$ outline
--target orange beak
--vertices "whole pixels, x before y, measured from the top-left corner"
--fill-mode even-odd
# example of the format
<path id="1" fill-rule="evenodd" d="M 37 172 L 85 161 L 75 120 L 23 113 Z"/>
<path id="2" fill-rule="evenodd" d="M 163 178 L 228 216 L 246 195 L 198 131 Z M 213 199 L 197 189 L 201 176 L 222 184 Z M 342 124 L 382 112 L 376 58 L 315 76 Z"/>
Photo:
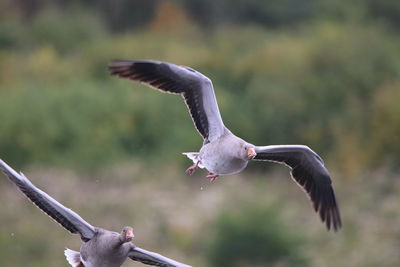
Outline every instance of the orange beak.
<path id="1" fill-rule="evenodd" d="M 247 156 L 249 160 L 255 159 L 253 158 L 257 155 L 254 148 L 248 148 L 247 151 Z"/>
<path id="2" fill-rule="evenodd" d="M 133 238 L 134 236 L 133 231 L 132 230 L 128 230 L 126 233 L 126 238 Z"/>

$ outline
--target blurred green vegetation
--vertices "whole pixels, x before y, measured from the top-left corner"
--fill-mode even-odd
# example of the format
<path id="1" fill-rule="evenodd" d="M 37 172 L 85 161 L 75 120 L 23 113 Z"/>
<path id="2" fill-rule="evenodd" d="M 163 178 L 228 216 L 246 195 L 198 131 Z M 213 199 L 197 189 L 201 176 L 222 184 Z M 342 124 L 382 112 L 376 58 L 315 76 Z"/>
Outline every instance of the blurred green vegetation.
<path id="1" fill-rule="evenodd" d="M 280 218 L 277 205 L 269 207 L 255 203 L 247 203 L 242 205 L 241 210 L 225 211 L 218 215 L 216 225 L 213 226 L 216 230 L 208 247 L 208 256 L 212 266 L 230 266 L 234 267 L 247 266 L 272 266 L 284 263 L 290 266 L 308 266 L 307 261 L 303 254 L 302 247 L 305 243 L 300 237 L 296 237 L 296 232 L 291 230 Z"/>
<path id="2" fill-rule="evenodd" d="M 35 179 L 44 175 L 42 183 L 51 195 L 74 204 L 84 217 L 116 230 L 131 222 L 142 236 L 139 245 L 164 252 L 198 266 L 397 266 L 400 235 L 394 227 L 399 221 L 398 177 L 394 175 L 400 163 L 400 46 L 399 30 L 400 4 L 394 0 L 332 1 L 313 0 L 257 1 L 205 1 L 191 0 L 169 1 L 153 0 L 141 1 L 119 0 L 84 1 L 8 0 L 0 4 L 0 157 L 18 169 L 28 169 Z M 268 164 L 254 164 L 242 175 L 247 181 L 228 182 L 239 177 L 223 178 L 211 187 L 198 176 L 189 179 L 181 172 L 189 162 L 179 153 L 199 150 L 201 142 L 181 98 L 171 95 L 163 95 L 142 85 L 108 76 L 107 61 L 117 58 L 163 60 L 195 68 L 212 79 L 224 122 L 232 131 L 250 142 L 260 145 L 298 143 L 307 144 L 324 158 L 338 188 L 339 201 L 342 205 L 345 229 L 336 236 L 327 233 L 299 190 L 288 178 L 287 169 L 281 174 L 272 172 Z M 0 224 L 6 231 L 0 234 L 0 255 L 5 266 L 24 266 L 22 255 L 27 257 L 32 266 L 60 266 L 65 263 L 62 253 L 66 234 L 38 211 L 23 200 L 13 203 L 8 200 L 17 198 L 15 188 L 0 178 L 0 200 L 8 204 L 1 209 Z M 142 207 L 133 207 L 121 201 L 129 203 L 141 203 Z M 246 204 L 250 199 L 255 199 L 252 209 Z M 286 205 L 266 205 L 277 200 Z M 42 236 L 52 224 L 50 236 Z M 21 236 L 16 242 L 10 232 Z M 240 244 L 240 253 L 231 247 Z M 286 231 L 291 227 L 304 232 Z M 255 256 L 252 251 L 266 251 Z M 367 208 L 373 202 L 376 208 Z M 305 202 L 297 203 L 302 196 Z M 198 188 L 209 187 L 203 192 Z"/>
<path id="3" fill-rule="evenodd" d="M 67 14 L 55 8 L 46 9 L 33 18 L 29 25 L 15 18 L 3 19 L 0 25 L 0 55 L 1 73 L 0 102 L 2 129 L 0 136 L 0 152 L 13 163 L 21 165 L 34 161 L 95 167 L 109 161 L 119 160 L 131 156 L 141 159 L 164 156 L 166 151 L 196 150 L 201 142 L 193 129 L 181 99 L 158 95 L 141 86 L 109 77 L 106 71 L 107 62 L 113 58 L 151 58 L 189 65 L 198 69 L 213 79 L 222 113 L 227 125 L 235 132 L 257 144 L 276 143 L 306 143 L 330 159 L 346 172 L 354 173 L 371 164 L 378 166 L 388 160 L 398 163 L 400 142 L 385 137 L 398 135 L 400 128 L 393 120 L 399 116 L 397 101 L 391 101 L 399 90 L 400 54 L 398 36 L 380 24 L 362 24 L 355 22 L 336 22 L 328 19 L 284 29 L 276 30 L 255 25 L 239 27 L 222 26 L 211 31 L 204 30 L 193 23 L 179 6 L 161 3 L 160 9 L 182 15 L 168 18 L 168 13 L 159 13 L 144 30 L 114 34 L 107 30 L 97 15 L 81 10 Z M 387 151 L 384 157 L 375 156 Z"/>

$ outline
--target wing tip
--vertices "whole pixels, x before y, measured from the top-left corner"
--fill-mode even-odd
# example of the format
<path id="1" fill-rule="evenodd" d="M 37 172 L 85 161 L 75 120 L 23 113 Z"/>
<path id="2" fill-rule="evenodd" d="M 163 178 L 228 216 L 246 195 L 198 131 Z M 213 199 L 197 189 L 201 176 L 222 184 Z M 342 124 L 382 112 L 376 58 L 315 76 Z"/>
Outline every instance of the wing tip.
<path id="1" fill-rule="evenodd" d="M 141 72 L 143 75 L 143 70 L 145 70 L 144 73 L 148 72 L 148 67 L 152 65 L 158 65 L 164 62 L 149 60 L 129 60 L 119 59 L 115 59 L 108 62 L 108 71 L 111 76 L 116 76 L 122 78 L 130 79 L 134 81 L 142 82 L 146 83 L 146 81 L 143 81 L 136 76 L 140 76 Z"/>
<path id="2" fill-rule="evenodd" d="M 321 220 L 326 226 L 327 230 L 329 231 L 332 229 L 335 233 L 342 227 L 342 223 L 340 213 L 339 207 L 337 203 L 333 188 L 330 185 L 329 189 L 321 194 L 311 193 L 310 194 L 311 201 L 313 204 L 314 211 L 318 213 Z"/>
<path id="3" fill-rule="evenodd" d="M 108 70 L 112 76 L 118 74 L 114 72 L 118 72 L 132 68 L 135 65 L 141 64 L 148 65 L 158 65 L 166 62 L 164 62 L 152 60 L 145 60 L 141 59 L 137 60 L 117 59 L 113 59 L 108 62 Z M 169 64 L 171 63 L 166 63 Z"/>
<path id="4" fill-rule="evenodd" d="M 128 70 L 135 64 L 134 61 L 129 60 L 125 60 L 115 59 L 116 60 L 111 60 L 108 64 L 108 70 L 109 74 L 113 76 L 116 76 L 125 77 L 121 75 L 122 73 L 127 71 Z"/>
<path id="5" fill-rule="evenodd" d="M 318 212 L 322 221 L 323 222 L 324 222 L 328 231 L 332 230 L 335 232 L 339 231 L 342 227 L 342 223 L 340 213 L 338 208 L 336 205 L 332 207 L 327 209 L 320 209 Z"/>
<path id="6" fill-rule="evenodd" d="M 1 159 L 0 160 L 0 169 L 10 180 L 14 182 L 17 180 L 21 181 L 25 179 L 27 179 L 26 178 L 22 172 L 19 173 L 16 171 L 14 169 Z"/>

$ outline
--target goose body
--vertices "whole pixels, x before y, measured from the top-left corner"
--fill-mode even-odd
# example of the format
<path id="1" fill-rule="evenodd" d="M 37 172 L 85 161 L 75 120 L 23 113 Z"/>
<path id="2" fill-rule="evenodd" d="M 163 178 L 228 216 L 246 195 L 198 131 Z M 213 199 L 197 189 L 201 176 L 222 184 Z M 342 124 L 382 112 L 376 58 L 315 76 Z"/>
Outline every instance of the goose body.
<path id="1" fill-rule="evenodd" d="M 252 145 L 247 143 L 243 140 L 234 135 L 228 131 L 226 133 L 217 139 L 202 146 L 199 152 L 198 159 L 201 163 L 209 172 L 220 175 L 226 175 L 239 173 L 247 167 L 249 161 L 245 158 L 241 157 L 243 153 L 246 153 L 245 148 L 249 147 L 255 147 Z M 241 150 L 231 148 L 242 148 Z"/>
<path id="2" fill-rule="evenodd" d="M 89 241 L 85 242 L 81 245 L 80 252 L 80 259 L 83 265 L 87 267 L 98 267 L 117 266 L 121 266 L 125 261 L 128 257 L 130 252 L 134 245 L 130 242 L 122 242 L 120 238 L 120 233 L 108 231 L 100 228 L 97 228 L 95 233 Z"/>
<path id="3" fill-rule="evenodd" d="M 163 92 L 181 95 L 186 103 L 195 126 L 198 131 L 203 138 L 203 145 L 198 152 L 183 153 L 195 163 L 185 171 L 191 175 L 198 167 L 207 169 L 209 173 L 206 177 L 213 181 L 221 175 L 235 174 L 244 170 L 250 160 L 267 161 L 281 163 L 291 168 L 291 175 L 295 182 L 305 190 L 313 204 L 315 211 L 319 213 L 320 217 L 328 229 L 338 230 L 341 226 L 340 214 L 328 170 L 325 167 L 321 157 L 307 146 L 303 145 L 281 145 L 257 146 L 247 142 L 233 134 L 224 124 L 221 117 L 211 80 L 201 73 L 189 67 L 176 65 L 171 63 L 151 60 L 114 60 L 109 63 L 109 74 L 141 83 Z"/>

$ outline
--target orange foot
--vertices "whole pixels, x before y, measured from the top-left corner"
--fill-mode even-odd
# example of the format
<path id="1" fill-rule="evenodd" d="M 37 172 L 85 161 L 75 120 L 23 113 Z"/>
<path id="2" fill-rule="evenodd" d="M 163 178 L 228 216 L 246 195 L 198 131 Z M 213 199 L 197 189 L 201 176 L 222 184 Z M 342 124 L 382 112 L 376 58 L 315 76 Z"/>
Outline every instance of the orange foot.
<path id="1" fill-rule="evenodd" d="M 216 174 L 209 172 L 207 176 L 205 177 L 211 181 L 209 182 L 212 182 L 216 180 L 219 176 L 220 175 Z"/>

